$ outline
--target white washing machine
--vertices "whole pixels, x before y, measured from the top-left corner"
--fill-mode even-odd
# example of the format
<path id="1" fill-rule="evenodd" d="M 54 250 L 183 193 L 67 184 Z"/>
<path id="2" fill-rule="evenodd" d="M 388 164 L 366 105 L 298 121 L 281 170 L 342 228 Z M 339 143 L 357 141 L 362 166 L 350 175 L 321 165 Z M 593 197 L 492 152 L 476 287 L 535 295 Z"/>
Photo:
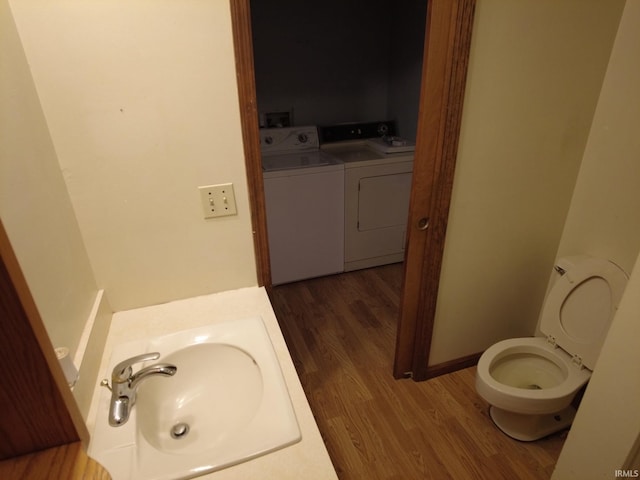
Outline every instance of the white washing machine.
<path id="1" fill-rule="evenodd" d="M 344 125 L 321 128 L 323 139 L 330 138 L 330 143 L 322 143 L 321 150 L 330 153 L 344 162 L 345 174 L 345 271 L 349 271 L 403 261 L 406 238 L 406 226 L 408 217 L 415 144 L 387 135 L 384 141 L 379 135 L 389 133 L 389 129 L 377 122 L 373 124 L 353 125 L 346 131 Z"/>
<path id="2" fill-rule="evenodd" d="M 317 128 L 313 126 L 266 129 L 260 130 L 267 222 L 271 267 L 272 283 L 276 285 L 314 277 L 343 272 L 344 265 L 344 165 L 339 159 L 319 149 Z"/>

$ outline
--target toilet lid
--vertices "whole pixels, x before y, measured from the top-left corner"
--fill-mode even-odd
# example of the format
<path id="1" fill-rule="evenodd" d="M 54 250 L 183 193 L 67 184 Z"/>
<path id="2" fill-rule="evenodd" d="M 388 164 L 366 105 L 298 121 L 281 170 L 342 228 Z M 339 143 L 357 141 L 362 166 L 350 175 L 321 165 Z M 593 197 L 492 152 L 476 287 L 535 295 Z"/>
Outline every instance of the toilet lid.
<path id="1" fill-rule="evenodd" d="M 540 329 L 545 335 L 554 337 L 557 345 L 573 356 L 578 356 L 586 367 L 592 371 L 627 282 L 627 276 L 624 271 L 610 261 L 594 258 L 587 258 L 574 266 L 555 282 L 546 300 L 540 323 Z"/>

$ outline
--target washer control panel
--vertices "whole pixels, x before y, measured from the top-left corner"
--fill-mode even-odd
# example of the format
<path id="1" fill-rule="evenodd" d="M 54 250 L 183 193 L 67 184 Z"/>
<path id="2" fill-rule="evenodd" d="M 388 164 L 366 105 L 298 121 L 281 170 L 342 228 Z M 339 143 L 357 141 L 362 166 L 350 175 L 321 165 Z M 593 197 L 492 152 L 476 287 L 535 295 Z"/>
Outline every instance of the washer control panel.
<path id="1" fill-rule="evenodd" d="M 301 127 L 268 128 L 260 130 L 260 141 L 262 153 L 266 155 L 273 153 L 278 153 L 295 152 L 309 150 L 317 150 L 319 147 L 319 138 L 316 126 L 305 126 Z"/>
<path id="2" fill-rule="evenodd" d="M 349 123 L 320 127 L 320 139 L 322 144 L 350 140 L 362 140 L 372 138 L 377 138 L 390 135 L 396 135 L 395 121 L 381 121 L 379 122 Z"/>

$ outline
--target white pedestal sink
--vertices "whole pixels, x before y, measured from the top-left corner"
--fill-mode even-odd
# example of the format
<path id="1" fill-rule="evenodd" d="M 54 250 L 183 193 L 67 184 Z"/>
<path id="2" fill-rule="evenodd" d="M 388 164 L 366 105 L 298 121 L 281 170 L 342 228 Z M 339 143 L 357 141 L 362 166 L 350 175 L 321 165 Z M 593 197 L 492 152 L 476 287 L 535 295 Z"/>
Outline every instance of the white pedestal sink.
<path id="1" fill-rule="evenodd" d="M 88 453 L 108 469 L 114 479 L 157 480 L 191 478 L 249 460 L 300 441 L 300 432 L 278 361 L 261 318 L 257 317 L 188 330 L 152 339 L 127 343 L 116 347 L 111 358 L 110 368 L 122 360 L 141 353 L 156 351 L 161 353 L 160 362 L 177 365 L 175 376 L 148 378 L 138 388 L 137 400 L 127 423 L 119 427 L 110 427 L 107 420 L 110 393 L 105 389 L 101 394 L 97 423 Z"/>

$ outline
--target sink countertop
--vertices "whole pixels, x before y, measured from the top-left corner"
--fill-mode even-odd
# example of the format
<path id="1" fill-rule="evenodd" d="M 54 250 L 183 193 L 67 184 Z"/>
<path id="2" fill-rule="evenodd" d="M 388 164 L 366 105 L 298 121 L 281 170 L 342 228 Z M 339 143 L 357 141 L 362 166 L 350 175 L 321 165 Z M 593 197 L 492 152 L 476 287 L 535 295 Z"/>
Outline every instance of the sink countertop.
<path id="1" fill-rule="evenodd" d="M 316 424 L 266 292 L 264 288 L 252 287 L 229 291 L 116 313 L 113 317 L 100 368 L 100 378 L 109 378 L 108 365 L 114 345 L 136 340 L 164 335 L 178 331 L 211 324 L 243 319 L 258 315 L 263 318 L 281 367 L 302 434 L 302 440 L 295 444 L 249 461 L 196 478 L 222 480 L 255 478 L 281 480 L 306 478 L 317 480 L 337 480 L 336 474 Z M 87 421 L 89 431 L 93 434 L 96 419 L 99 391 L 97 386 Z"/>

